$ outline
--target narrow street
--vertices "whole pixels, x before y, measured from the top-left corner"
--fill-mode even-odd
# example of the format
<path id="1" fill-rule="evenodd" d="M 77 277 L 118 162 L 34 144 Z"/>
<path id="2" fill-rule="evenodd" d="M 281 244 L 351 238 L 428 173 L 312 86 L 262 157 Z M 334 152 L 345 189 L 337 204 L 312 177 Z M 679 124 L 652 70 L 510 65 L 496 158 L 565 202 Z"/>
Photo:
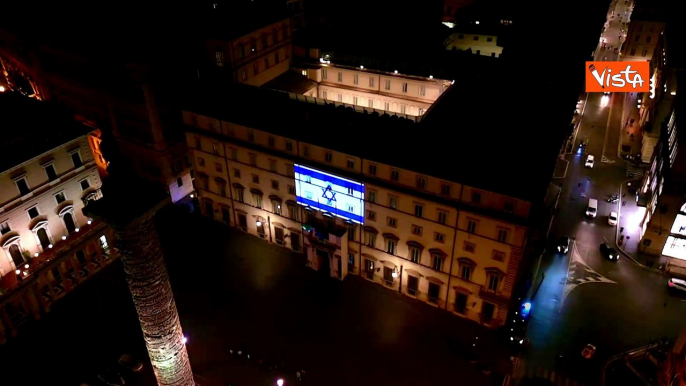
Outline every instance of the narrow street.
<path id="1" fill-rule="evenodd" d="M 626 194 L 628 181 L 627 170 L 630 166 L 621 156 L 640 152 L 640 134 L 626 127 L 624 94 L 593 93 L 581 100 L 580 107 L 583 111 L 572 151 L 564 156 L 567 166 L 565 175 L 553 180 L 563 188 L 550 236 L 551 244 L 542 258 L 541 267 L 544 277 L 534 299 L 527 333 L 532 345 L 515 372 L 515 378 L 543 377 L 554 383 L 561 378 L 591 385 L 599 383 L 603 361 L 616 354 L 646 344 L 652 339 L 676 336 L 683 327 L 682 319 L 686 318 L 686 302 L 683 297 L 670 293 L 666 283 L 667 277 L 637 264 L 620 254 L 619 261 L 610 261 L 601 254 L 599 247 L 604 242 L 615 248 L 619 227 L 628 227 L 624 233 L 633 235 L 638 224 L 633 221 L 634 199 L 631 195 L 621 196 L 619 203 L 611 204 L 606 201 L 611 194 Z M 631 5 L 621 1 L 613 4 L 608 13 L 608 22 L 595 56 L 597 60 L 617 60 L 621 34 L 629 15 Z M 567 254 L 556 254 L 555 243 L 562 236 L 573 237 L 573 244 Z M 597 218 L 589 218 L 584 215 L 590 197 L 598 200 Z M 591 360 L 584 359 L 580 353 L 587 344 L 592 344 L 598 348 Z M 619 226 L 608 225 L 609 212 L 620 212 Z M 595 157 L 594 168 L 583 166 L 589 154 Z"/>

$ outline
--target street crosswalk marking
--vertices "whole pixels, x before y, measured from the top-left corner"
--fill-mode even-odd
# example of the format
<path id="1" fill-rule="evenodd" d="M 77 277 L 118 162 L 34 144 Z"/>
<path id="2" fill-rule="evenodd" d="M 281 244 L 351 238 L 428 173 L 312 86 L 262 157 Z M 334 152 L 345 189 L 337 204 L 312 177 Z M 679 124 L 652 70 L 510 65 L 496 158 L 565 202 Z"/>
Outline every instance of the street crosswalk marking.
<path id="1" fill-rule="evenodd" d="M 606 278 L 595 271 L 583 260 L 579 253 L 576 242 L 573 246 L 567 273 L 567 277 L 561 303 L 561 307 L 568 295 L 573 289 L 582 284 L 593 283 L 601 283 L 616 284 L 616 282 Z"/>

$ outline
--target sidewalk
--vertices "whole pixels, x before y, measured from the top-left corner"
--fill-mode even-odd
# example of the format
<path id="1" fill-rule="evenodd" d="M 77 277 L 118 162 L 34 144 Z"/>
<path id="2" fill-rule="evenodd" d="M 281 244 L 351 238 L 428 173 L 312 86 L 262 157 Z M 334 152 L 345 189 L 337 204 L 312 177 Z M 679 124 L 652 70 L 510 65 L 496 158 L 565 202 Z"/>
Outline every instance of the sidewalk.
<path id="1" fill-rule="evenodd" d="M 653 270 L 663 272 L 658 268 L 667 264 L 667 258 L 659 256 L 650 255 L 643 253 L 639 245 L 640 238 L 641 222 L 644 216 L 646 208 L 639 207 L 636 202 L 635 196 L 630 193 L 632 187 L 640 184 L 641 180 L 632 180 L 623 182 L 620 186 L 620 203 L 618 212 L 619 218 L 618 224 L 616 228 L 616 240 L 617 248 L 627 257 L 636 263 L 640 265 Z M 622 234 L 626 237 L 620 246 L 619 240 Z M 622 201 L 626 201 L 626 205 L 622 205 Z"/>
<path id="2" fill-rule="evenodd" d="M 620 149 L 618 149 L 618 155 L 636 155 L 641 152 L 642 144 L 642 138 L 643 134 L 639 124 L 639 112 L 638 103 L 639 93 L 626 93 L 624 97 L 621 120 L 622 126 L 620 133 Z"/>

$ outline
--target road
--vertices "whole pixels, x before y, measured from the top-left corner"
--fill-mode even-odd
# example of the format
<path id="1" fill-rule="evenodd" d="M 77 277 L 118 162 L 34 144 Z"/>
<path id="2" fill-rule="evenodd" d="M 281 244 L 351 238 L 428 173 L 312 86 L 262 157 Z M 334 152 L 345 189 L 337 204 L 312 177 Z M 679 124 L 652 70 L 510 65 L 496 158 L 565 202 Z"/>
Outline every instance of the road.
<path id="1" fill-rule="evenodd" d="M 607 224 L 607 215 L 621 204 L 610 204 L 605 201 L 610 194 L 619 194 L 619 187 L 626 178 L 626 164 L 619 155 L 621 136 L 622 95 L 590 94 L 582 103 L 586 104 L 575 140 L 574 152 L 565 156 L 568 166 L 566 176 L 555 180 L 562 188 L 558 211 L 551 230 L 551 241 L 563 236 L 575 237 L 575 242 L 567 255 L 557 254 L 551 246 L 543 257 L 541 267 L 545 277 L 534 299 L 527 333 L 531 343 L 531 348 L 516 371 L 517 377 L 542 376 L 554 382 L 564 378 L 591 385 L 599 382 L 602 363 L 610 356 L 648 343 L 650 339 L 676 336 L 681 331 L 686 313 L 686 302 L 683 297 L 669 293 L 666 284 L 666 277 L 637 265 L 625 258 L 613 263 L 600 255 L 599 246 L 603 241 L 615 245 L 617 228 Z M 616 16 L 604 33 L 608 45 L 617 44 L 620 24 Z M 588 219 L 584 214 L 589 198 L 596 198 L 599 203 L 597 219 Z M 593 360 L 582 360 L 580 353 L 588 342 L 598 347 Z M 595 155 L 595 168 L 583 167 L 588 154 Z M 589 143 L 580 154 L 576 151 L 583 140 Z M 622 1 L 619 11 L 626 18 L 626 6 Z M 598 55 L 612 55 L 601 50 Z"/>

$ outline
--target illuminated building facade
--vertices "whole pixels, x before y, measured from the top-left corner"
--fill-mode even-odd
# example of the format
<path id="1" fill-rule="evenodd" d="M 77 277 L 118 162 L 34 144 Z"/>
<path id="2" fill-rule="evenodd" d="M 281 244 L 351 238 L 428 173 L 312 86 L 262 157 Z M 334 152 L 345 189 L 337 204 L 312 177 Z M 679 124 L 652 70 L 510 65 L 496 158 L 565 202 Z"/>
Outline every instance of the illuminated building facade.
<path id="1" fill-rule="evenodd" d="M 115 251 L 110 247 L 111 233 L 106 226 L 83 215 L 82 210 L 89 203 L 101 198 L 101 180 L 91 146 L 92 129 L 76 122 L 65 114 L 56 114 L 47 103 L 12 93 L 0 94 L 0 109 L 5 129 L 0 147 L 0 269 L 0 343 L 4 343 L 10 335 L 14 336 L 28 317 L 39 318 L 50 310 L 51 305 L 114 259 Z"/>
<path id="2" fill-rule="evenodd" d="M 530 231 L 527 220 L 531 214 L 531 202 L 441 176 L 432 175 L 428 169 L 419 170 L 397 164 L 382 151 L 370 152 L 368 157 L 356 146 L 346 147 L 343 140 L 327 140 L 320 130 L 342 120 L 355 120 L 360 127 L 351 124 L 350 138 L 369 136 L 368 130 L 419 130 L 415 121 L 386 116 L 376 117 L 326 105 L 311 104 L 277 93 L 273 99 L 258 104 L 270 107 L 259 119 L 246 108 L 226 110 L 220 102 L 213 107 L 199 102 L 183 112 L 195 175 L 194 183 L 205 215 L 273 243 L 306 255 L 309 267 L 339 279 L 355 275 L 475 321 L 497 328 L 505 322 L 518 268 Z M 260 97 L 241 91 L 253 101 Z"/>
<path id="3" fill-rule="evenodd" d="M 654 55 L 662 56 L 661 51 L 664 45 L 663 34 L 665 27 L 665 23 L 658 21 L 651 21 L 649 15 L 642 15 L 638 10 L 632 14 L 625 40 L 621 48 L 621 59 L 627 61 L 651 61 Z"/>
<path id="4" fill-rule="evenodd" d="M 418 120 L 451 85 L 451 81 L 433 78 L 429 73 L 425 76 L 415 76 L 403 74 L 396 71 L 392 72 L 379 71 L 374 69 L 336 64 L 324 58 L 317 58 L 316 62 L 300 62 L 291 64 L 291 71 L 267 85 L 269 88 L 297 93 L 309 97 L 314 97 L 335 105 L 349 106 L 360 112 L 374 112 Z M 292 87 L 282 87 L 281 84 L 287 84 Z M 320 50 L 314 50 L 315 57 Z M 299 76 L 302 80 L 292 79 Z"/>
<path id="5" fill-rule="evenodd" d="M 292 33 L 292 19 L 284 18 L 273 23 L 247 31 L 242 30 L 234 31 L 214 31 L 211 36 L 206 42 L 209 59 L 219 74 L 223 73 L 235 82 L 257 86 L 261 86 L 289 69 L 292 53 L 291 37 Z M 235 37 L 232 33 L 239 34 Z"/>
<path id="6" fill-rule="evenodd" d="M 492 57 L 500 57 L 504 48 L 498 45 L 498 33 L 494 30 L 489 30 L 482 28 L 478 25 L 474 25 L 466 28 L 455 27 L 445 42 L 445 46 L 447 50 L 463 51 L 470 50 L 473 54 Z"/>
<path id="7" fill-rule="evenodd" d="M 677 97 L 676 83 L 669 83 L 662 104 L 658 109 L 665 112 L 665 117 L 660 126 L 660 136 L 649 166 L 642 182 L 639 203 L 647 209 L 640 223 L 642 227 L 640 249 L 644 252 L 651 255 L 669 257 L 668 271 L 686 273 L 686 201 L 684 201 L 686 182 L 686 155 L 683 150 L 684 135 L 679 131 L 679 127 L 683 125 L 683 104 Z M 676 75 L 678 81 L 684 76 L 680 73 Z"/>
<path id="8" fill-rule="evenodd" d="M 13 91 L 27 95 L 33 91 L 36 98 L 61 103 L 74 113 L 77 120 L 91 127 L 113 135 L 123 155 L 128 158 L 138 174 L 165 186 L 174 201 L 188 195 L 192 187 L 186 156 L 185 143 L 178 130 L 180 111 L 173 107 L 172 97 L 177 92 L 179 72 L 172 69 L 166 73 L 159 67 L 133 57 L 127 52 L 119 53 L 119 57 L 124 63 L 103 61 L 94 50 L 80 50 L 72 45 L 66 48 L 53 44 L 23 40 L 11 31 L 0 28 L 0 40 L 6 43 L 0 48 L 0 63 Z M 106 165 L 106 160 L 100 161 L 99 149 L 95 160 L 101 168 Z M 99 41 L 97 46 L 114 47 L 105 41 Z"/>

